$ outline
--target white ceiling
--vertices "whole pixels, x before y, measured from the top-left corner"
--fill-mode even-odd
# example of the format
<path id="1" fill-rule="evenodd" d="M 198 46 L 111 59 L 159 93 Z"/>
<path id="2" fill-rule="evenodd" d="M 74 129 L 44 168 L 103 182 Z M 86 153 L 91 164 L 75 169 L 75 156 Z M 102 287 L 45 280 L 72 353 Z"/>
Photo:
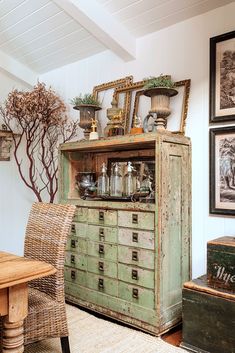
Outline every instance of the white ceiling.
<path id="1" fill-rule="evenodd" d="M 125 60 L 129 60 L 135 56 L 135 39 L 139 37 L 215 8 L 232 2 L 232 0 L 0 0 L 0 67 L 4 65 L 1 61 L 7 64 L 6 60 L 12 60 L 27 70 L 37 73 L 43 73 L 56 68 L 82 59 L 108 49 L 112 50 Z"/>

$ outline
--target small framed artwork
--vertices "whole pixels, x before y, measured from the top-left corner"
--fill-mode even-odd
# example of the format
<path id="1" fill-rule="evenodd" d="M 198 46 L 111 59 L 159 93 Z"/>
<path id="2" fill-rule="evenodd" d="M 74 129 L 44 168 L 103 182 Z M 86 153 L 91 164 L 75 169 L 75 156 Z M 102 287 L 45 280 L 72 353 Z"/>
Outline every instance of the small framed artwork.
<path id="1" fill-rule="evenodd" d="M 235 215 L 235 126 L 210 129 L 210 177 L 210 213 L 214 214 L 229 215 Z"/>
<path id="2" fill-rule="evenodd" d="M 217 36 L 210 39 L 210 122 L 213 123 L 235 120 L 235 31 L 233 31 L 228 33 Z"/>

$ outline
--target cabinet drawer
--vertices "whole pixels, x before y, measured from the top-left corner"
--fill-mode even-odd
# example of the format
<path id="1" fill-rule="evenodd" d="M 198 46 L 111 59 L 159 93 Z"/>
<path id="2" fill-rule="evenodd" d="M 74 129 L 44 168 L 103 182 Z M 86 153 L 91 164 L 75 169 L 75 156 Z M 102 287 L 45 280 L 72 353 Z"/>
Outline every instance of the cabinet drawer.
<path id="1" fill-rule="evenodd" d="M 79 253 L 77 252 L 87 253 L 87 241 L 85 239 L 74 236 L 70 236 L 67 241 L 66 250 L 73 251 Z"/>
<path id="2" fill-rule="evenodd" d="M 116 263 L 101 259 L 93 257 L 88 256 L 87 263 L 87 267 L 88 271 L 98 274 L 103 275 L 114 278 L 117 278 L 117 265 Z"/>
<path id="3" fill-rule="evenodd" d="M 119 298 L 123 299 L 130 302 L 134 303 L 147 308 L 154 309 L 154 291 L 136 286 L 131 285 L 121 282 L 119 282 Z"/>
<path id="4" fill-rule="evenodd" d="M 118 284 L 117 280 L 106 278 L 108 277 L 96 275 L 95 274 L 87 273 L 87 286 L 88 288 L 96 290 L 102 293 L 108 294 L 112 296 L 118 296 Z"/>
<path id="5" fill-rule="evenodd" d="M 134 284 L 148 288 L 153 289 L 154 289 L 154 271 L 145 270 L 140 268 L 126 265 L 122 264 L 118 264 L 118 278 L 122 281 Z"/>
<path id="6" fill-rule="evenodd" d="M 87 268 L 87 255 L 83 254 L 84 253 L 79 253 L 79 254 L 67 251 L 66 250 L 65 257 L 65 265 L 79 269 L 84 270 L 88 269 Z"/>
<path id="7" fill-rule="evenodd" d="M 113 210 L 97 209 L 89 209 L 88 212 L 88 223 L 102 225 L 112 226 L 116 226 L 117 224 L 117 211 Z"/>
<path id="8" fill-rule="evenodd" d="M 87 208 L 76 206 L 76 209 L 74 219 L 75 222 L 86 222 L 87 220 L 88 212 L 88 208 Z"/>
<path id="9" fill-rule="evenodd" d="M 90 241 L 88 241 L 88 255 L 97 257 L 113 261 L 116 261 L 117 259 L 117 246 L 115 245 L 104 243 L 98 243 Z"/>
<path id="10" fill-rule="evenodd" d="M 138 266 L 150 269 L 154 269 L 154 254 L 155 253 L 150 250 L 141 249 L 137 248 L 121 246 L 119 246 L 118 251 L 118 262 L 119 262 L 127 264 L 131 264 L 135 266 Z"/>
<path id="11" fill-rule="evenodd" d="M 142 212 L 122 211 L 118 211 L 118 225 L 122 227 L 127 227 L 131 228 L 140 229 L 154 230 L 154 213 L 146 212 Z"/>
<path id="12" fill-rule="evenodd" d="M 119 244 L 127 245 L 137 247 L 149 249 L 154 249 L 154 232 L 150 231 L 144 231 L 135 229 L 119 228 L 118 233 Z"/>
<path id="13" fill-rule="evenodd" d="M 82 237 L 86 237 L 87 231 L 87 225 L 86 223 L 74 222 L 73 221 L 71 228 L 71 235 L 76 236 Z"/>
<path id="14" fill-rule="evenodd" d="M 80 284 L 78 285 L 86 286 L 87 281 L 87 277 L 86 272 L 78 270 L 78 269 L 65 266 L 64 271 L 65 280 L 70 282 Z"/>
<path id="15" fill-rule="evenodd" d="M 115 243 L 117 243 L 117 228 L 107 227 L 104 226 L 88 225 L 87 237 L 92 240 L 95 241 Z"/>

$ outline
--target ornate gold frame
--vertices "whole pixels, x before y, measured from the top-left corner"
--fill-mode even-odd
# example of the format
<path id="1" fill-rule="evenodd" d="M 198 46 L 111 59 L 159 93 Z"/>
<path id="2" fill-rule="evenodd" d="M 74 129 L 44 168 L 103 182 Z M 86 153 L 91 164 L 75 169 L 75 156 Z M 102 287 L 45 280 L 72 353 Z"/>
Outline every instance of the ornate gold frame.
<path id="1" fill-rule="evenodd" d="M 133 76 L 127 76 L 123 78 L 122 78 L 95 86 L 94 85 L 93 92 L 93 96 L 97 99 L 100 92 L 112 89 L 122 88 L 128 85 L 132 84 L 133 78 Z M 130 105 L 130 95 L 131 95 L 130 91 L 127 91 L 125 96 L 124 103 L 124 111 L 130 111 L 130 107 L 129 108 L 128 104 Z M 126 121 L 125 119 L 124 124 L 125 133 L 127 133 L 127 126 L 128 126 Z M 118 102 L 118 97 L 116 97 L 117 99 Z M 114 95 L 115 97 L 115 93 L 114 91 Z M 126 113 L 125 116 L 126 118 Z"/>
<path id="2" fill-rule="evenodd" d="M 116 88 L 114 94 L 118 97 L 120 93 L 125 93 L 130 92 L 130 93 L 126 99 L 130 99 L 124 107 L 125 120 L 128 122 L 129 127 L 130 119 L 131 96 L 131 92 L 136 91 L 133 111 L 132 120 L 133 121 L 134 120 L 134 116 L 138 114 L 138 109 L 140 96 L 143 95 L 144 90 L 143 89 L 144 85 L 144 81 L 138 81 L 125 86 Z M 188 80 L 184 80 L 175 82 L 175 86 L 178 87 L 184 87 L 184 91 L 182 104 L 182 108 L 180 126 L 179 130 L 174 132 L 175 133 L 185 134 L 186 121 L 187 117 L 188 110 L 189 92 L 190 94 L 191 79 L 186 79 Z"/>

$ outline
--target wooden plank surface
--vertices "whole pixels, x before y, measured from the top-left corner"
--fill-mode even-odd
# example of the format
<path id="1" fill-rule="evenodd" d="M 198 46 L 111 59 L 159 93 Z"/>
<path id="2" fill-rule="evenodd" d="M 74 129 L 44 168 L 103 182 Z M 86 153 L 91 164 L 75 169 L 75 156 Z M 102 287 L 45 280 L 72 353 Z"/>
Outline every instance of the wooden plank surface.
<path id="1" fill-rule="evenodd" d="M 38 278 L 54 274 L 56 270 L 53 266 L 47 263 L 26 258 L 15 255 L 9 254 L 4 252 L 0 252 L 0 289 L 10 287 L 18 284 L 27 282 L 32 280 Z"/>
<path id="2" fill-rule="evenodd" d="M 211 288 L 207 283 L 206 279 L 206 275 L 204 275 L 192 281 L 186 282 L 185 282 L 183 287 L 187 289 L 193 290 L 206 293 L 220 297 L 228 299 L 235 301 L 235 294 L 229 292 L 224 289 L 219 289 Z"/>

